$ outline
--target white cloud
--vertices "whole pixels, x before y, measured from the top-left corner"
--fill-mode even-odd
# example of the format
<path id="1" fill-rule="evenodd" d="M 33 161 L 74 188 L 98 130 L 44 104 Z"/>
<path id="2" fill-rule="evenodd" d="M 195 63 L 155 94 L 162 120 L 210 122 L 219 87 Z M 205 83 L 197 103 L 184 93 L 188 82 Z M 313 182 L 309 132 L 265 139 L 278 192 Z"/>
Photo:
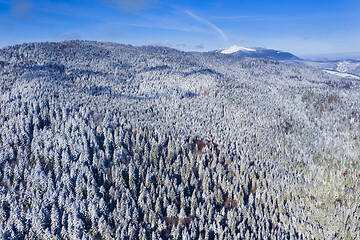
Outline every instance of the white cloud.
<path id="1" fill-rule="evenodd" d="M 222 30 L 209 21 L 200 17 L 189 11 L 185 11 L 187 14 L 199 22 L 200 22 L 211 27 L 212 28 L 226 41 L 228 41 L 228 38 Z"/>

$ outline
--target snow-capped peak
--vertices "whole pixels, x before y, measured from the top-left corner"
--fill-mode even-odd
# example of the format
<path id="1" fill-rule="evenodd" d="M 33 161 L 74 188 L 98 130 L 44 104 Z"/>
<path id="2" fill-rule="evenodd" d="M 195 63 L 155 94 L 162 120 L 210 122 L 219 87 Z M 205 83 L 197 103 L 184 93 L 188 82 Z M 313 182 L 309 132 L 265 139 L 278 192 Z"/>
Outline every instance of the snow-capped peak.
<path id="1" fill-rule="evenodd" d="M 224 54 L 229 54 L 240 51 L 244 51 L 253 52 L 257 50 L 255 49 L 253 49 L 239 46 L 233 45 L 235 46 L 231 46 L 222 50 L 221 53 Z"/>

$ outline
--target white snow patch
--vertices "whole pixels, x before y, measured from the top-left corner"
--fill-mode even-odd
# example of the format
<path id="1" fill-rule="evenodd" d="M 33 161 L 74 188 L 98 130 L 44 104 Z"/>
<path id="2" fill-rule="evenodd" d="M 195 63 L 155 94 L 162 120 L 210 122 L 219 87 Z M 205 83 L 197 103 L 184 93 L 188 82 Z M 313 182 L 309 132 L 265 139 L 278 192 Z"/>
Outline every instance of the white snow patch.
<path id="1" fill-rule="evenodd" d="M 229 54 L 240 51 L 246 51 L 253 52 L 257 50 L 255 49 L 254 49 L 238 46 L 234 45 L 234 46 L 229 47 L 225 49 L 222 51 L 220 52 L 224 54 Z"/>
<path id="2" fill-rule="evenodd" d="M 323 70 L 323 71 L 328 73 L 331 74 L 342 77 L 346 78 L 350 78 L 360 80 L 360 77 L 355 75 L 344 73 L 335 71 L 327 70 Z"/>

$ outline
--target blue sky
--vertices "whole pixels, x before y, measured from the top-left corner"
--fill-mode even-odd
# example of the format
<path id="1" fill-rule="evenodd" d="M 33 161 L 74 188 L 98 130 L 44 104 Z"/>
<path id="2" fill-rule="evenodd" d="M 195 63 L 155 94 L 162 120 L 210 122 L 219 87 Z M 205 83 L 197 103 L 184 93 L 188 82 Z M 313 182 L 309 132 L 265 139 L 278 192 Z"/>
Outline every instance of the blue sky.
<path id="1" fill-rule="evenodd" d="M 349 52 L 360 52 L 360 0 L 303 0 L 299 1 L 283 0 L 259 0 L 217 1 L 175 0 L 101 0 L 93 1 L 71 0 L 57 1 L 33 0 L 0 0 L 0 46 L 12 45 L 18 43 L 38 41 L 56 41 L 72 39 L 100 40 L 139 45 L 162 45 L 188 51 L 206 51 L 233 45 L 238 45 L 250 47 L 267 47 L 291 52 L 300 56 Z"/>

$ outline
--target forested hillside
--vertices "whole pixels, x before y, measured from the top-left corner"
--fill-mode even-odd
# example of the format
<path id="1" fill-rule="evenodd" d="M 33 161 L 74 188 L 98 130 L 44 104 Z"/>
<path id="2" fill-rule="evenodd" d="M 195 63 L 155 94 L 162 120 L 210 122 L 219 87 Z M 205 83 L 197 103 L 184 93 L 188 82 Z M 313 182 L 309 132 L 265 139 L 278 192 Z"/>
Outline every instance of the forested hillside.
<path id="1" fill-rule="evenodd" d="M 0 48 L 0 234 L 3 239 L 356 239 L 360 237 L 360 82 L 354 79 L 343 79 L 313 68 L 269 60 L 237 57 L 214 53 L 183 52 L 164 47 L 137 47 L 112 43 L 83 41 L 67 41 L 56 43 L 33 43 Z"/>

